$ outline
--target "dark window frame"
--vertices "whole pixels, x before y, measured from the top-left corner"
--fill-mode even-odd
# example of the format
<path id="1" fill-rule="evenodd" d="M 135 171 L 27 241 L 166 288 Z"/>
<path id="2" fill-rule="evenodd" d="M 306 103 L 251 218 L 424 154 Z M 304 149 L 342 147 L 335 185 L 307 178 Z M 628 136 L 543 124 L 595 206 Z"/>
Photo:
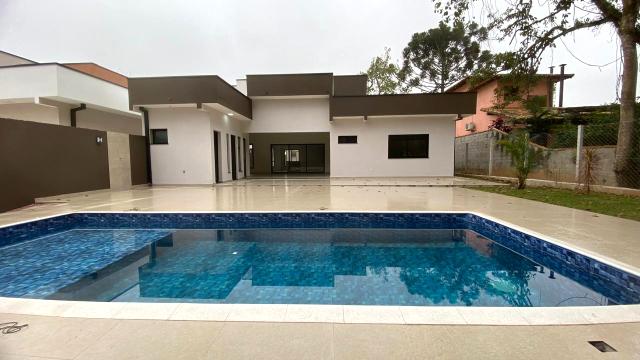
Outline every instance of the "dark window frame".
<path id="1" fill-rule="evenodd" d="M 338 138 L 338 144 L 358 144 L 358 136 L 356 135 L 339 135 Z"/>
<path id="2" fill-rule="evenodd" d="M 429 134 L 398 134 L 396 135 L 388 135 L 388 159 L 429 159 Z M 424 138 L 426 148 L 424 149 L 424 153 L 418 154 L 410 154 L 409 141 L 416 141 L 421 139 L 419 138 Z M 397 154 L 399 150 L 402 154 Z"/>
<path id="3" fill-rule="evenodd" d="M 157 128 L 155 129 L 150 129 L 150 144 L 153 145 L 167 145 L 169 144 L 168 137 L 168 129 L 166 128 Z M 159 131 L 164 131 L 165 133 L 166 142 L 157 142 L 156 139 L 156 132 L 158 132 Z"/>

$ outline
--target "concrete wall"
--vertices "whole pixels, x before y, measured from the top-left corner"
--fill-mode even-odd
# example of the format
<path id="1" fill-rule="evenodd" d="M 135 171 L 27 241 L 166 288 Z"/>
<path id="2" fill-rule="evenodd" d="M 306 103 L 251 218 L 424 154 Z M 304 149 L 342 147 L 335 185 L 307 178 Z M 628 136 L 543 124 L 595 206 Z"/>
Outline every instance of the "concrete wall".
<path id="1" fill-rule="evenodd" d="M 0 169 L 2 169 L 0 179 L 0 212 L 34 203 L 34 198 L 101 189 L 127 189 L 133 184 L 146 183 L 146 150 L 143 137 L 125 134 L 100 131 L 26 121 L 6 119 L 0 119 Z M 98 144 L 97 137 L 102 138 L 103 142 Z M 133 147 L 130 139 L 134 140 Z"/>
<path id="2" fill-rule="evenodd" d="M 0 104 L 0 118 L 30 121 L 60 125 L 60 115 L 58 107 L 30 103 L 15 103 L 13 104 Z"/>
<path id="3" fill-rule="evenodd" d="M 302 132 L 328 132 L 331 127 L 329 119 L 329 98 L 316 98 L 312 99 L 304 98 L 287 98 L 285 99 L 257 99 L 253 100 L 253 119 L 250 123 L 248 130 L 251 133 L 279 133 Z"/>
<path id="4" fill-rule="evenodd" d="M 70 110 L 74 105 L 53 101 L 48 101 L 48 104 L 34 103 L 18 103 L 0 104 L 0 118 L 5 118 L 68 126 L 70 126 Z M 77 127 L 98 130 L 123 133 L 135 135 L 143 135 L 143 129 L 142 121 L 140 117 L 123 115 L 89 108 L 76 113 Z M 46 101 L 44 98 L 39 100 Z"/>
<path id="5" fill-rule="evenodd" d="M 131 171 L 131 158 L 129 140 L 129 135 L 127 134 L 108 132 L 107 135 L 109 174 L 110 184 L 110 189 L 126 189 L 130 188 L 132 184 Z"/>
<path id="6" fill-rule="evenodd" d="M 231 118 L 226 115 L 211 109 L 203 110 L 192 108 L 155 108 L 149 110 L 150 129 L 168 129 L 168 145 L 151 145 L 152 180 L 154 184 L 214 184 L 214 143 L 213 138 L 214 130 L 220 131 L 220 174 L 224 182 L 232 179 L 231 168 L 228 164 L 230 145 L 227 141 L 227 135 L 235 135 L 241 138 L 249 138 L 243 130 L 246 126 L 243 121 Z M 244 177 L 244 166 L 237 166 L 237 178 Z M 242 154 L 237 153 L 237 165 L 245 158 Z"/>
<path id="7" fill-rule="evenodd" d="M 83 129 L 77 129 L 61 126 L 24 121 L 0 119 L 0 168 L 2 172 L 0 179 L 0 212 L 34 203 L 34 198 L 76 192 L 109 188 L 108 136 L 106 132 Z M 96 142 L 96 137 L 101 137 L 106 141 L 101 144 Z"/>
<path id="8" fill-rule="evenodd" d="M 91 129 L 122 133 L 134 135 L 143 135 L 143 125 L 141 117 L 135 117 L 122 115 L 89 108 L 78 112 L 76 114 L 77 127 Z"/>
<path id="9" fill-rule="evenodd" d="M 495 176 L 514 177 L 516 173 L 513 168 L 509 154 L 503 151 L 497 143 L 499 139 L 497 133 L 490 131 L 456 138 L 455 143 L 455 172 L 459 174 L 490 175 Z M 544 156 L 539 166 L 531 171 L 529 178 L 559 182 L 576 182 L 576 148 L 562 148 L 544 150 Z M 600 146 L 596 147 L 589 147 L 595 150 L 598 160 L 594 170 L 595 184 L 613 186 L 617 186 L 615 174 L 613 166 L 615 158 L 615 146 Z M 489 154 L 491 146 L 494 153 Z"/>
<path id="10" fill-rule="evenodd" d="M 250 134 L 250 142 L 253 146 L 254 168 L 250 170 L 252 174 L 263 175 L 271 173 L 271 144 L 325 144 L 325 172 L 329 174 L 330 168 L 330 136 L 328 132 L 324 133 L 266 133 Z"/>
<path id="11" fill-rule="evenodd" d="M 371 118 L 365 122 L 361 119 L 343 119 L 335 120 L 331 128 L 330 138 L 331 150 L 331 177 L 369 177 L 426 176 L 454 176 L 454 139 L 455 131 L 454 116 L 419 116 L 415 117 L 391 117 Z M 388 159 L 388 135 L 400 135 L 403 134 L 429 134 L 429 158 L 423 159 Z M 358 144 L 338 144 L 338 135 L 358 135 Z"/>

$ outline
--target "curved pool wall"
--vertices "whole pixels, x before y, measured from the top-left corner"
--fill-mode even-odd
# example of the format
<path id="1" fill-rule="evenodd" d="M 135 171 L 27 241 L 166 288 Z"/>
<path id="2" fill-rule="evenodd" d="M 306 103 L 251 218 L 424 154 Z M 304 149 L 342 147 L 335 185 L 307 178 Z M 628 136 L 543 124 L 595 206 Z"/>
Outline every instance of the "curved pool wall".
<path id="1" fill-rule="evenodd" d="M 153 212 L 144 213 L 84 212 L 67 214 L 8 226 L 0 227 L 0 248 L 37 238 L 74 229 L 147 229 L 160 230 L 189 229 L 411 229 L 466 229 L 471 230 L 535 262 L 605 295 L 616 298 L 619 303 L 638 303 L 640 298 L 640 277 L 632 272 L 623 270 L 587 255 L 563 247 L 541 238 L 474 213 L 456 212 L 439 213 L 429 212 L 273 212 L 189 212 L 175 213 Z"/>

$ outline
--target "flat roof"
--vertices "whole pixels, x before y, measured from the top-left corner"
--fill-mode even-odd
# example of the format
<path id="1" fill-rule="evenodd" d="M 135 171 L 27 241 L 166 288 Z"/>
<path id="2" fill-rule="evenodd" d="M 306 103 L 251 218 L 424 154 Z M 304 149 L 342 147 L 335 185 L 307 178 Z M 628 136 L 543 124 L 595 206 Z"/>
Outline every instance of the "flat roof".
<path id="1" fill-rule="evenodd" d="M 251 100 L 234 87 L 216 75 L 191 75 L 187 76 L 145 77 L 129 78 L 129 105 L 132 110 L 134 106 L 155 105 L 188 104 L 196 104 L 217 103 L 248 118 L 252 118 L 252 107 Z"/>

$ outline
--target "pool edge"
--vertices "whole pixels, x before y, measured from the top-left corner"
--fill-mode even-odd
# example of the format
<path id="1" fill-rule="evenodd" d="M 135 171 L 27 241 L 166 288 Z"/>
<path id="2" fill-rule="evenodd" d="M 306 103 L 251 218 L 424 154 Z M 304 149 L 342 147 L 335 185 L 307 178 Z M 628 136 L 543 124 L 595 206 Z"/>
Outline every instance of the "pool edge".
<path id="1" fill-rule="evenodd" d="M 360 305 L 251 304 L 213 304 L 129 302 L 113 303 L 13 298 L 0 296 L 0 313 L 9 314 L 81 318 L 187 321 L 273 322 L 345 323 L 350 324 L 448 325 L 494 325 L 517 326 L 568 325 L 583 325 L 640 322 L 640 304 L 585 307 L 538 307 L 524 308 L 520 307 L 396 306 Z M 605 256 L 577 247 L 554 238 L 477 211 L 374 211 L 332 210 L 328 211 L 74 211 L 2 225 L 0 229 L 7 227 L 68 215 L 86 213 L 203 213 L 217 214 L 226 213 L 442 213 L 475 215 L 548 242 L 640 277 L 640 269 Z"/>

